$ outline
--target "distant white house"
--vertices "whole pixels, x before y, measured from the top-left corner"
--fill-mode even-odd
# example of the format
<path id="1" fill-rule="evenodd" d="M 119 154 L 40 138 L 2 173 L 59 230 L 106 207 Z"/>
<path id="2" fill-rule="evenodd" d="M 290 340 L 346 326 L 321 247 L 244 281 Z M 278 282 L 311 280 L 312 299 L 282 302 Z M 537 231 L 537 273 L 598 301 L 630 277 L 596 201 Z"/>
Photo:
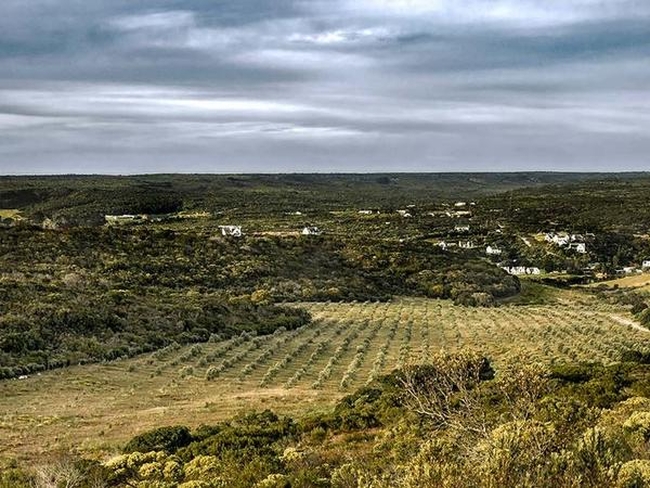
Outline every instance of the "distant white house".
<path id="1" fill-rule="evenodd" d="M 373 210 L 360 210 L 359 209 L 358 214 L 365 215 L 372 215 L 374 213 Z"/>
<path id="2" fill-rule="evenodd" d="M 240 237 L 243 235 L 242 231 L 242 227 L 238 225 L 222 225 L 218 227 L 220 229 L 223 236 Z"/>
<path id="3" fill-rule="evenodd" d="M 459 208 L 465 207 L 468 204 L 465 202 L 456 202 L 454 205 L 454 207 Z"/>
<path id="4" fill-rule="evenodd" d="M 318 227 L 314 226 L 306 226 L 302 229 L 301 234 L 304 235 L 320 235 L 322 232 Z"/>
<path id="5" fill-rule="evenodd" d="M 459 241 L 458 243 L 458 247 L 462 249 L 472 249 L 476 247 L 472 241 Z"/>
<path id="6" fill-rule="evenodd" d="M 638 271 L 639 270 L 635 267 L 624 267 L 623 266 L 622 271 L 624 274 L 632 274 Z"/>
<path id="7" fill-rule="evenodd" d="M 537 275 L 541 274 L 540 268 L 536 267 L 514 266 L 504 266 L 500 268 L 504 270 L 508 273 L 512 275 Z"/>
<path id="8" fill-rule="evenodd" d="M 486 254 L 489 255 L 501 255 L 503 251 L 499 248 L 496 246 L 494 246 L 488 245 L 486 249 Z"/>
<path id="9" fill-rule="evenodd" d="M 565 247 L 569 250 L 584 254 L 587 252 L 586 248 L 585 237 L 580 234 L 569 234 L 565 232 L 559 233 L 552 233 L 546 233 L 544 237 L 546 242 L 552 243 L 560 247 Z"/>
<path id="10" fill-rule="evenodd" d="M 105 215 L 104 218 L 107 223 L 116 223 L 131 222 L 147 220 L 149 216 L 145 215 L 124 214 L 122 215 Z"/>
<path id="11" fill-rule="evenodd" d="M 405 218 L 409 218 L 413 216 L 412 215 L 408 210 L 397 210 L 397 213 L 401 216 Z"/>
<path id="12" fill-rule="evenodd" d="M 643 270 L 650 269 L 650 260 L 644 260 L 642 264 L 642 268 L 645 269 Z"/>
<path id="13" fill-rule="evenodd" d="M 571 237 L 566 233 L 545 233 L 545 241 L 555 244 L 559 247 L 563 247 L 568 245 L 571 241 Z"/>
<path id="14" fill-rule="evenodd" d="M 586 249 L 586 244 L 583 242 L 573 242 L 568 245 L 568 249 L 577 252 L 577 253 L 586 254 L 587 250 Z"/>
<path id="15" fill-rule="evenodd" d="M 468 225 L 456 225 L 454 229 L 457 232 L 469 232 L 470 230 L 470 226 Z"/>
<path id="16" fill-rule="evenodd" d="M 468 217 L 472 215 L 472 212 L 468 210 L 463 210 L 451 211 L 449 210 L 445 212 L 446 215 L 451 218 L 455 218 Z"/>

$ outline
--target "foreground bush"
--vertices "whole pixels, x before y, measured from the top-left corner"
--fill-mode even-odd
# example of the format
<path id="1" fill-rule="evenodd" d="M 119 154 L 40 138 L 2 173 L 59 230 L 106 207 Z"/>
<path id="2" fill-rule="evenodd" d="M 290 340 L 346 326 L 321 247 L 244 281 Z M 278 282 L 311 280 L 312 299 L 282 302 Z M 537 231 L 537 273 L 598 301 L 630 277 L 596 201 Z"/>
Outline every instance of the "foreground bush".
<path id="1" fill-rule="evenodd" d="M 0 477 L 0 486 L 45 486 L 43 479 L 72 480 L 80 487 L 187 488 L 243 487 L 434 488 L 642 487 L 650 484 L 650 365 L 629 362 L 608 367 L 590 364 L 565 365 L 549 370 L 520 364 L 496 371 L 487 358 L 475 351 L 436 355 L 430 364 L 410 365 L 376 381 L 341 400 L 332 411 L 304 417 L 297 422 L 269 411 L 242 415 L 213 426 L 203 426 L 191 431 L 184 426 L 164 427 L 138 435 L 125 446 L 125 453 L 101 465 L 66 461 L 29 472 L 8 471 Z"/>

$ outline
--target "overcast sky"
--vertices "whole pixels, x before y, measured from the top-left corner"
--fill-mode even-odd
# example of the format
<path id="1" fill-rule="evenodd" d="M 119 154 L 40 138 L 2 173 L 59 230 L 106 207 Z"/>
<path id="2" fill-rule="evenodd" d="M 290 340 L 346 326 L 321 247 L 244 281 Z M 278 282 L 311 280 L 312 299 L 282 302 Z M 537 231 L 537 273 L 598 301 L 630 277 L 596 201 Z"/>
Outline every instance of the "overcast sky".
<path id="1" fill-rule="evenodd" d="M 295 172 L 572 170 L 579 171 L 650 170 L 650 0 L 83 0 L 0 0 L 0 173 Z"/>

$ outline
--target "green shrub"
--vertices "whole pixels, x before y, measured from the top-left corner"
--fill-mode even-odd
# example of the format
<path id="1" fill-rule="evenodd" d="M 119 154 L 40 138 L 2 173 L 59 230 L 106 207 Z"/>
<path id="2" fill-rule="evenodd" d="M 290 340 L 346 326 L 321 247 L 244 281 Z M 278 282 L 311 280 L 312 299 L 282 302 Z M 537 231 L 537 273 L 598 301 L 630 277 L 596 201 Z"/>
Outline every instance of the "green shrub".
<path id="1" fill-rule="evenodd" d="M 164 451 L 170 453 L 174 453 L 179 449 L 188 445 L 194 440 L 188 428 L 184 426 L 171 426 L 169 427 L 163 427 L 138 435 L 128 442 L 124 448 L 125 453 L 139 452 Z"/>

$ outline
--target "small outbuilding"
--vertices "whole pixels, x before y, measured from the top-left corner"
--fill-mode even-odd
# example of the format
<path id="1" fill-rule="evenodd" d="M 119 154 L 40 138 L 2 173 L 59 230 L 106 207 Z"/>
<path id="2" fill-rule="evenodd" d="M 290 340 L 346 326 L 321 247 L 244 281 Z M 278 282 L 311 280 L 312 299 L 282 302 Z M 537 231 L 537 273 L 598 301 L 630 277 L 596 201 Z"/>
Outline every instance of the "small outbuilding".
<path id="1" fill-rule="evenodd" d="M 221 230 L 222 236 L 236 237 L 240 237 L 243 235 L 242 228 L 241 226 L 237 225 L 222 225 L 218 227 Z"/>

